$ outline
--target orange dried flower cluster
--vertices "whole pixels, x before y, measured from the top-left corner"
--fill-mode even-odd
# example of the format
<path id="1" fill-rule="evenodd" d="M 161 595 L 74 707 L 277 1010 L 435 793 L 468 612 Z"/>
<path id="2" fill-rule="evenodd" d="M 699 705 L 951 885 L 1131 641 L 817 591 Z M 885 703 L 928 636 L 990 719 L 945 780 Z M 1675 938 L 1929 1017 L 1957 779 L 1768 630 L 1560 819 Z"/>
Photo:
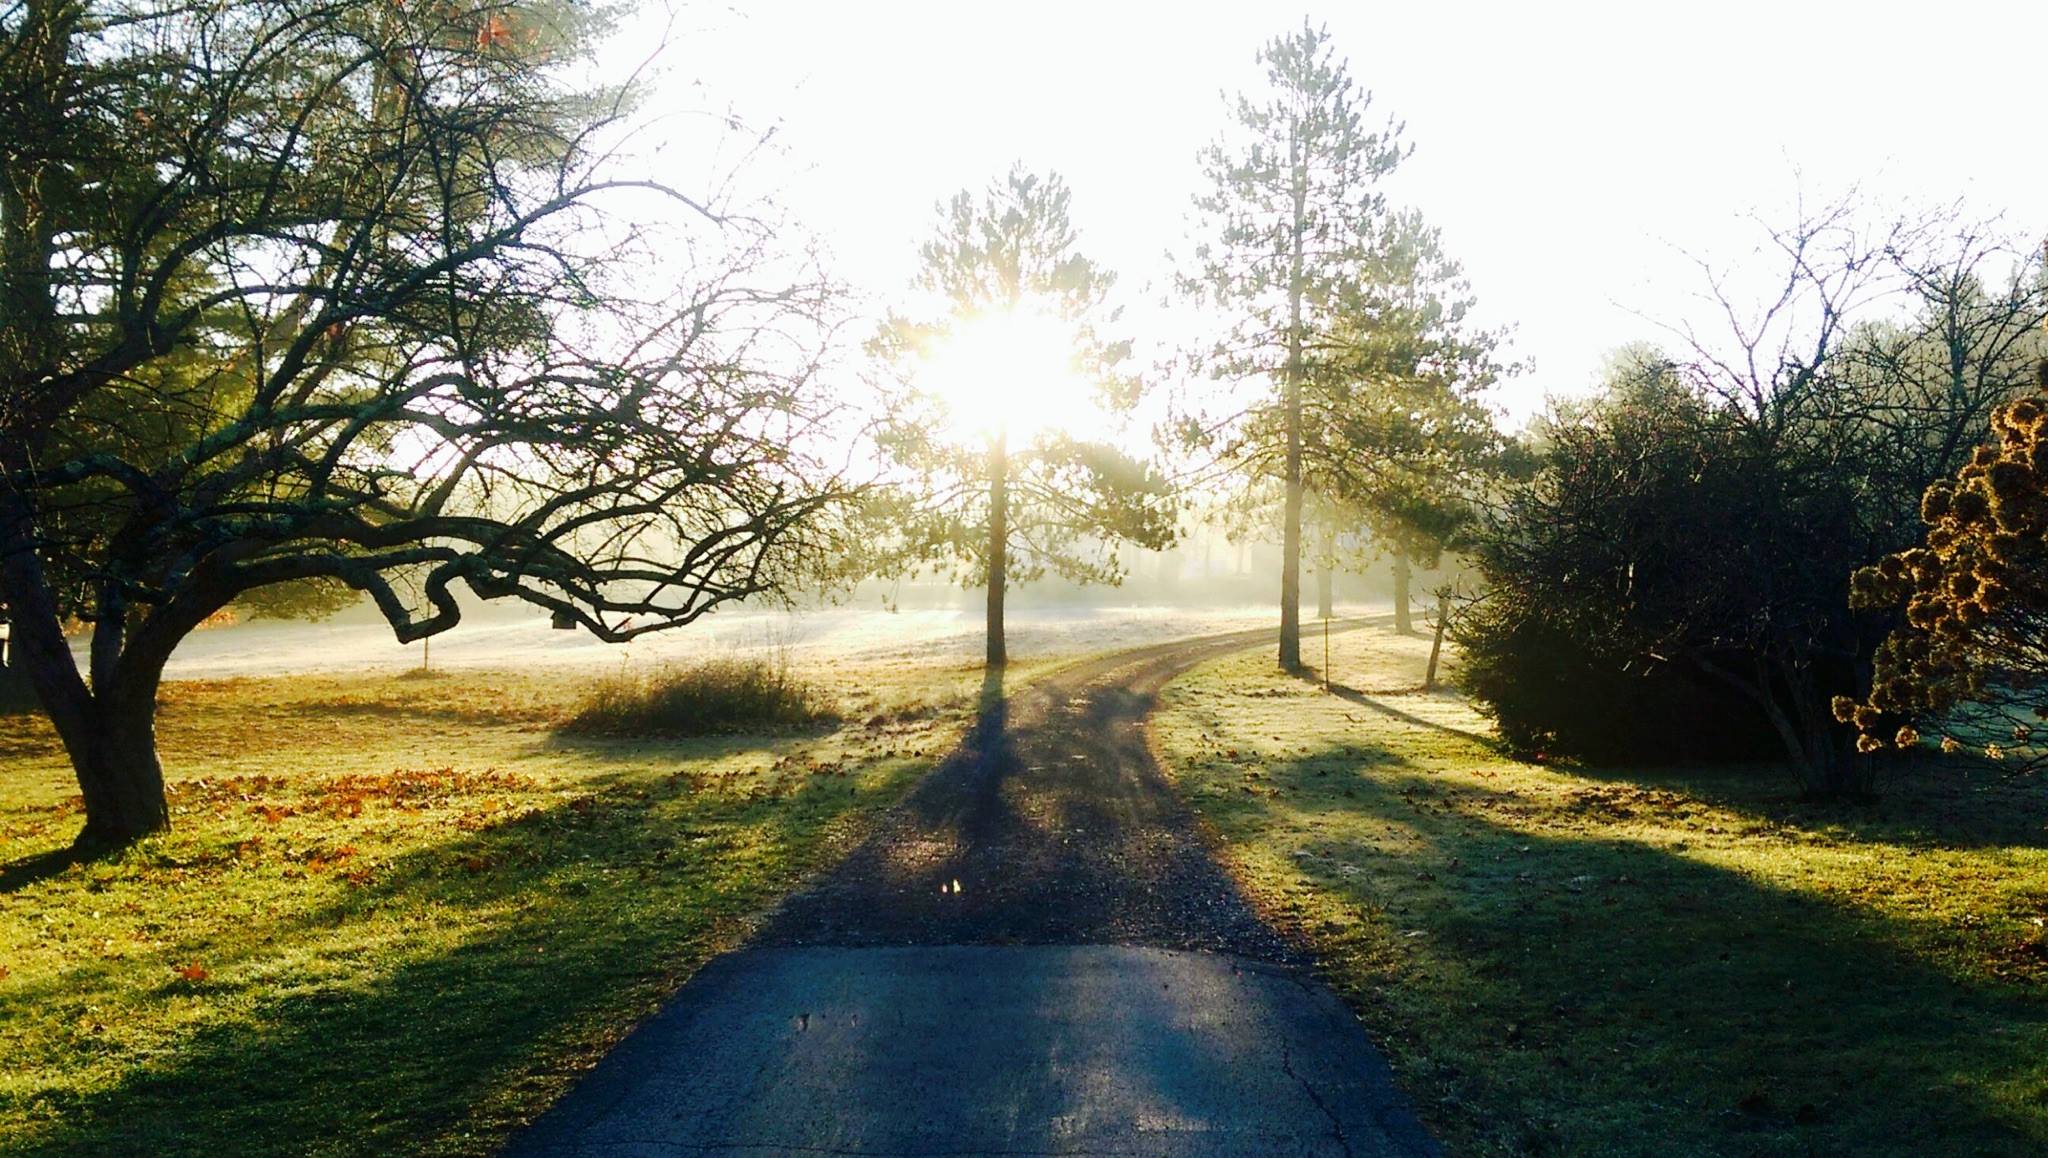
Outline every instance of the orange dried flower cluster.
<path id="1" fill-rule="evenodd" d="M 1918 743 L 1910 727 L 1886 738 L 1879 730 L 1899 716 L 1928 716 L 1985 696 L 1994 683 L 2001 696 L 2021 692 L 2027 680 L 2048 674 L 2014 669 L 2035 655 L 2048 628 L 2048 366 L 2044 366 L 2043 393 L 2006 404 L 1992 418 L 1996 444 L 1980 448 L 1953 480 L 1934 484 L 1924 495 L 1921 514 L 1928 528 L 1924 545 L 1895 554 L 1852 575 L 1851 602 L 1864 608 L 1903 607 L 1907 621 L 1877 651 L 1871 695 L 1862 703 L 1843 696 L 1833 704 L 1836 718 L 1859 727 L 1864 751 Z"/>
<path id="2" fill-rule="evenodd" d="M 480 50 L 487 50 L 508 45 L 512 39 L 512 25 L 502 14 L 490 13 L 477 30 L 476 47 Z"/>

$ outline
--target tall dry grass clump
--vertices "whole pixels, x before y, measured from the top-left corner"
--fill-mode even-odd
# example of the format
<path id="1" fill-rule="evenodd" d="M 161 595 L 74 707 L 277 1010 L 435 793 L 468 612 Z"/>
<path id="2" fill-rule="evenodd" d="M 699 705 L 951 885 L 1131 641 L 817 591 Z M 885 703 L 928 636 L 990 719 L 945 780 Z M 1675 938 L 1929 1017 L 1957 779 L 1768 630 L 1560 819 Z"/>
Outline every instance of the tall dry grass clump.
<path id="1" fill-rule="evenodd" d="M 625 670 L 596 680 L 585 692 L 573 715 L 560 726 L 563 732 L 591 735 L 628 735 L 670 737 L 789 730 L 837 721 L 838 705 L 827 691 L 795 675 L 785 661 L 722 659 L 687 665 L 666 664 L 648 671 Z"/>

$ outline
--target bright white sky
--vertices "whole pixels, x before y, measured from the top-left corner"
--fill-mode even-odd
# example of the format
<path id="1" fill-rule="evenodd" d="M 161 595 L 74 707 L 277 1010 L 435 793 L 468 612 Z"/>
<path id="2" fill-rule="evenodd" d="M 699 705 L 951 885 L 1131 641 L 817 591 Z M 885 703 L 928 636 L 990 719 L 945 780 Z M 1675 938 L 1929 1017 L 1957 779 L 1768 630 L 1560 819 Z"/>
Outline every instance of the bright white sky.
<path id="1" fill-rule="evenodd" d="M 1488 321 L 1515 325 L 1514 352 L 1536 366 L 1500 398 L 1511 414 L 1526 415 L 1548 394 L 1582 390 L 1614 345 L 1659 334 L 1633 311 L 1672 321 L 1699 314 L 1699 278 L 1681 250 L 1738 264 L 1756 237 L 1740 218 L 1751 209 L 1783 221 L 1799 188 L 1821 201 L 1858 182 L 1877 204 L 1964 200 L 1976 214 L 2004 212 L 2019 230 L 2048 233 L 2048 157 L 2041 144 L 2048 3 L 1594 3 L 1323 4 L 1314 9 L 1380 111 L 1404 119 L 1416 153 L 1391 184 L 1397 200 L 1424 210 L 1465 265 Z M 1064 174 L 1086 251 L 1120 272 L 1127 290 L 1164 282 L 1199 176 L 1194 154 L 1226 124 L 1222 93 L 1259 87 L 1255 48 L 1300 21 L 1300 9 L 1249 3 L 986 3 L 877 0 L 750 0 L 741 6 L 684 10 L 651 111 L 728 106 L 756 125 L 777 124 L 782 156 L 751 171 L 830 247 L 838 275 L 883 295 L 907 284 L 938 199 L 985 183 L 1015 160 Z"/>

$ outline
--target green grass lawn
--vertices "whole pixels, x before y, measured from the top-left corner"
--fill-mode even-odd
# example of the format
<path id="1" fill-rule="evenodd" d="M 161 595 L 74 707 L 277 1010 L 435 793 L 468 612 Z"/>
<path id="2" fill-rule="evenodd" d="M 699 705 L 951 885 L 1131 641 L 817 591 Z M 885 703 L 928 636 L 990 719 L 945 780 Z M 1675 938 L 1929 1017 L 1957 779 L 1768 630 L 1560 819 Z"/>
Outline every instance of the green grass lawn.
<path id="1" fill-rule="evenodd" d="M 1428 642 L 1370 630 L 1335 637 L 1334 693 L 1276 672 L 1264 651 L 1212 663 L 1166 690 L 1154 739 L 1182 791 L 1222 839 L 1225 858 L 1263 911 L 1311 939 L 1329 975 L 1386 1047 L 1419 1109 L 1453 1153 L 1862 1154 L 2048 1153 L 2048 793 L 2040 783 L 1936 760 L 1900 776 L 1877 805 L 1803 804 L 1789 775 L 1769 768 L 1593 770 L 1520 764 L 1484 742 L 1485 722 L 1452 694 L 1417 691 Z"/>
<path id="2" fill-rule="evenodd" d="M 744 940 L 752 917 L 841 852 L 956 741 L 980 683 L 976 668 L 904 656 L 805 672 L 835 694 L 846 724 L 799 734 L 651 742 L 563 737 L 553 726 L 570 712 L 588 673 L 306 677 L 168 683 L 159 726 L 175 829 L 108 860 L 68 865 L 60 854 L 82 821 L 71 772 L 45 723 L 31 715 L 0 716 L 0 1152 L 155 1153 L 485 1153 L 546 1104 L 707 958 Z"/>

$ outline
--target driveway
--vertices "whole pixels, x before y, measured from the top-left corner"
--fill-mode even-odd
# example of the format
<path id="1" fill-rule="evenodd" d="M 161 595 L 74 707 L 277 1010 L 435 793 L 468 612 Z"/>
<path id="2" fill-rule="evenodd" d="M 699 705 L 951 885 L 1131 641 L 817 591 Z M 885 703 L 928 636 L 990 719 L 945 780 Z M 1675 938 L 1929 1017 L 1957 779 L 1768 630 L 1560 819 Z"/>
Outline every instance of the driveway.
<path id="1" fill-rule="evenodd" d="M 991 684 L 975 731 L 845 862 L 773 913 L 750 948 L 713 961 L 509 1148 L 512 1155 L 831 1154 L 1435 1154 L 1356 1018 L 1310 974 L 1304 950 L 1257 917 L 1212 856 L 1203 834 L 1151 759 L 1143 728 L 1158 689 L 1206 659 L 1272 641 L 1266 629 L 1141 648 L 1071 665 L 1008 698 Z"/>

